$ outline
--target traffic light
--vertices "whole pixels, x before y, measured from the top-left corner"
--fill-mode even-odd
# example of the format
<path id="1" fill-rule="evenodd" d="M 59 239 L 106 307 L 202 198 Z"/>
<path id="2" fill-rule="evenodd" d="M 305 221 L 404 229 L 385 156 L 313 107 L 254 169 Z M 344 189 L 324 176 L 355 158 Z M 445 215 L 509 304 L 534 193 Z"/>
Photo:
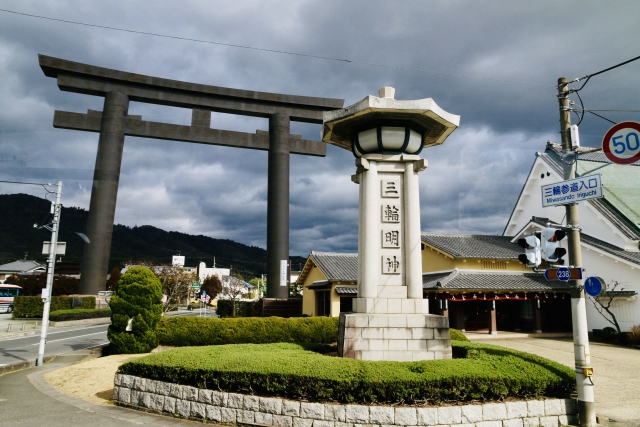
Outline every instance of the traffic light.
<path id="1" fill-rule="evenodd" d="M 528 267 L 536 267 L 541 264 L 541 259 L 540 232 L 537 232 L 527 237 L 518 240 L 518 244 L 526 250 L 524 254 L 519 255 L 518 259 L 524 264 Z"/>
<path id="2" fill-rule="evenodd" d="M 567 253 L 566 249 L 560 247 L 560 242 L 566 235 L 566 231 L 548 227 L 542 231 L 541 246 L 542 258 L 551 263 L 563 265 L 565 260 L 560 259 Z"/>

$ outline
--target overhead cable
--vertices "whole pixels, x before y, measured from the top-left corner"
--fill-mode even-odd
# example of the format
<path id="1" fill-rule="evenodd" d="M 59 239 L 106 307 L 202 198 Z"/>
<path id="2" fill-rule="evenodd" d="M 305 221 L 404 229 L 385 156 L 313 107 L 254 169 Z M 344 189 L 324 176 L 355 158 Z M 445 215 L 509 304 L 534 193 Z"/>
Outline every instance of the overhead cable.
<path id="1" fill-rule="evenodd" d="M 467 78 L 490 81 L 546 87 L 556 87 L 552 85 L 500 79 L 478 76 L 455 73 L 450 73 L 411 67 L 407 67 L 378 63 L 369 62 L 340 58 L 271 49 L 206 40 L 183 37 L 128 29 L 107 26 L 67 20 L 25 13 L 0 8 L 0 12 L 9 13 L 29 17 L 71 24 L 131 33 L 201 43 L 211 44 L 229 47 L 274 53 L 318 59 L 362 65 L 394 69 L 427 73 L 441 75 Z"/>

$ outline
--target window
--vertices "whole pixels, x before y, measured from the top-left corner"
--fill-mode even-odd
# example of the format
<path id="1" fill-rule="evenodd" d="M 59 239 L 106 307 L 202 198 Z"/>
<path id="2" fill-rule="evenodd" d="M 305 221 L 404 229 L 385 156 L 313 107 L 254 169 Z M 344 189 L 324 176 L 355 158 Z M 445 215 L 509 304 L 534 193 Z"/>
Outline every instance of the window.
<path id="1" fill-rule="evenodd" d="M 316 316 L 330 316 L 330 309 L 331 311 L 330 302 L 330 290 L 324 290 L 315 292 L 316 300 Z"/>
<path id="2" fill-rule="evenodd" d="M 501 270 L 505 270 L 507 269 L 506 265 L 506 261 L 491 261 L 483 260 L 482 263 L 482 268 L 485 269 Z"/>
<path id="3" fill-rule="evenodd" d="M 353 297 L 340 297 L 340 311 L 341 313 L 346 312 L 352 312 L 353 310 Z"/>

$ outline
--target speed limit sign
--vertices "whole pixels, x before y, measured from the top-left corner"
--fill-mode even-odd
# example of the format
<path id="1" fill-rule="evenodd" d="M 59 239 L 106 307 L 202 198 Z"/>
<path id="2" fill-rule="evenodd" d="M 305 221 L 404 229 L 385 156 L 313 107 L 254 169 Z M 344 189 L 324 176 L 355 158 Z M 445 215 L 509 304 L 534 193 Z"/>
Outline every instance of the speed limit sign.
<path id="1" fill-rule="evenodd" d="M 630 164 L 640 160 L 640 123 L 634 122 L 621 122 L 612 127 L 604 136 L 602 144 L 602 149 L 607 158 L 613 163 L 622 164 Z"/>

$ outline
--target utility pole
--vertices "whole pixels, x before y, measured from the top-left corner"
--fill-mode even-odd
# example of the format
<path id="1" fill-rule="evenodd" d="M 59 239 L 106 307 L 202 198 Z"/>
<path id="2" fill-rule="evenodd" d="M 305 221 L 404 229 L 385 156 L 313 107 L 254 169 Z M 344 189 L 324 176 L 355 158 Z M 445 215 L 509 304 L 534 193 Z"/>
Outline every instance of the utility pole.
<path id="1" fill-rule="evenodd" d="M 585 293 L 582 284 L 582 280 L 571 280 L 571 302 L 575 363 L 576 381 L 578 397 L 578 409 L 581 427 L 596 427 L 596 422 L 594 395 L 594 385 L 590 378 L 593 373 L 591 365 L 586 312 Z M 570 131 L 570 108 L 568 82 L 564 76 L 558 79 L 558 94 L 561 131 L 564 180 L 575 179 L 577 154 L 573 152 Z M 565 205 L 566 210 L 569 265 L 582 268 L 582 260 L 580 242 L 580 233 L 577 202 Z"/>
<path id="2" fill-rule="evenodd" d="M 54 216 L 51 224 L 51 228 L 44 226 L 52 232 L 49 257 L 48 262 L 46 288 L 46 295 L 43 295 L 43 301 L 44 303 L 40 342 L 38 355 L 37 366 L 43 366 L 43 361 L 48 328 L 52 288 L 55 263 L 61 211 L 61 206 L 60 202 L 62 189 L 62 181 L 57 181 L 56 200 L 53 209 Z"/>

